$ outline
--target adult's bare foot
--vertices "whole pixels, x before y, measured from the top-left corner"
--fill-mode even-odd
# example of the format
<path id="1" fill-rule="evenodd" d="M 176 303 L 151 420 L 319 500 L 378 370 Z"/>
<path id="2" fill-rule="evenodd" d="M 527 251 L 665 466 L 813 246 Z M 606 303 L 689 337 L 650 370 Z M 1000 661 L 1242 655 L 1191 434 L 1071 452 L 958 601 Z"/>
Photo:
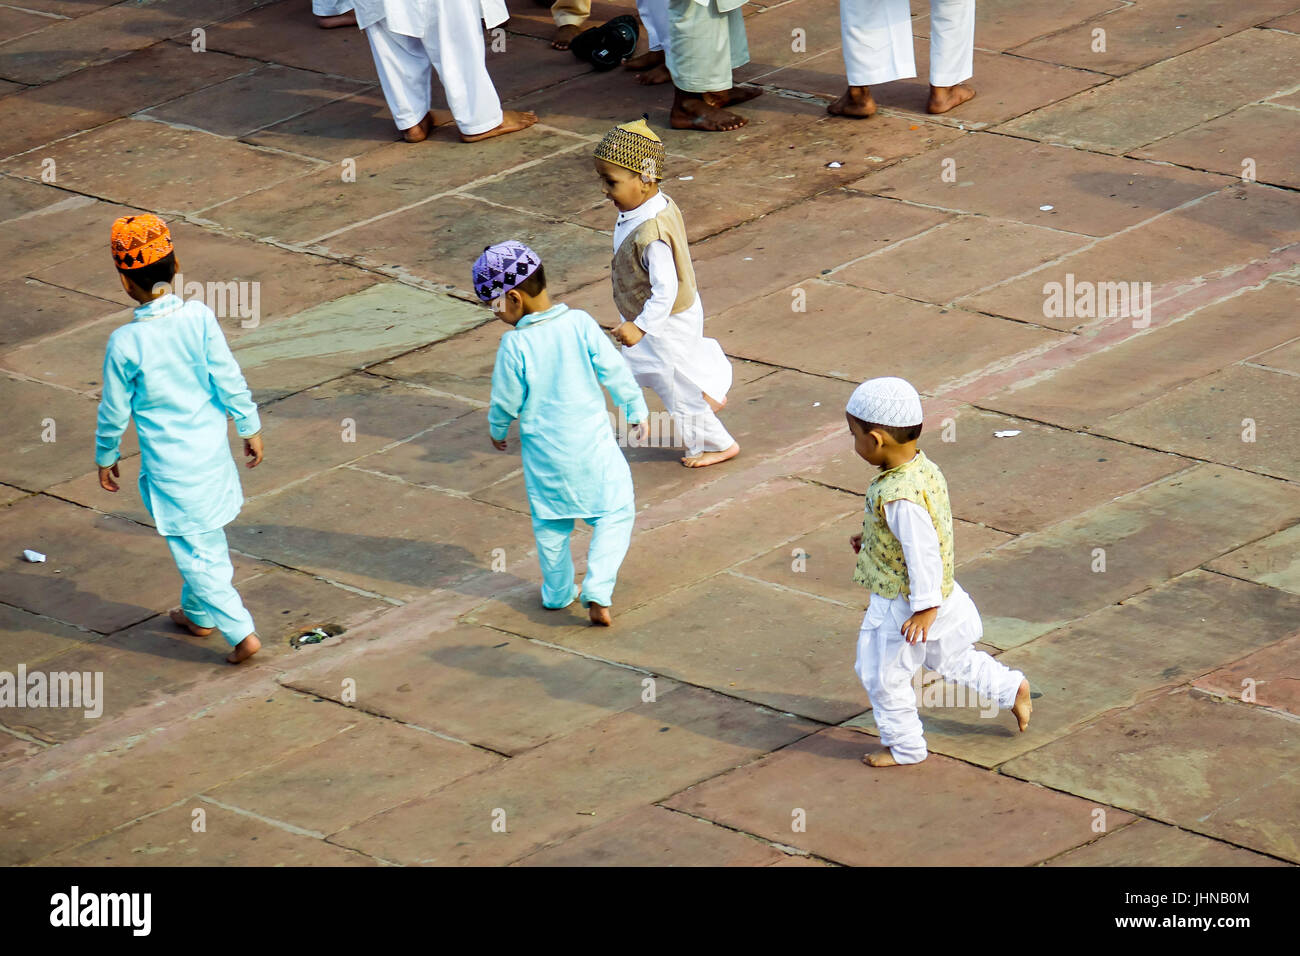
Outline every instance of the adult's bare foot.
<path id="1" fill-rule="evenodd" d="M 407 142 L 414 143 L 423 142 L 433 129 L 454 123 L 454 119 L 450 111 L 433 109 L 414 127 L 403 131 L 403 137 Z"/>
<path id="2" fill-rule="evenodd" d="M 861 758 L 863 763 L 876 768 L 895 766 L 899 765 L 893 756 L 889 747 L 866 754 Z"/>
<path id="3" fill-rule="evenodd" d="M 332 16 L 321 16 L 317 17 L 318 26 L 324 29 L 328 29 L 349 26 L 357 26 L 357 21 L 354 11 L 349 11 L 343 14 Z"/>
<path id="4" fill-rule="evenodd" d="M 518 111 L 508 110 L 503 112 L 503 122 L 496 127 L 483 133 L 469 135 L 461 134 L 462 142 L 475 142 L 523 130 L 538 122 L 536 114 L 530 111 Z"/>
<path id="5" fill-rule="evenodd" d="M 648 70 L 654 67 L 665 65 L 665 56 L 662 50 L 657 51 L 649 51 L 631 57 L 624 61 L 623 66 L 626 70 L 637 72 Z"/>
<path id="6" fill-rule="evenodd" d="M 866 86 L 849 86 L 843 95 L 827 106 L 827 112 L 836 115 L 860 119 L 872 117 L 877 111 L 877 105 Z"/>
<path id="7" fill-rule="evenodd" d="M 671 81 L 671 75 L 665 65 L 657 65 L 638 73 L 634 81 L 642 85 L 660 85 Z"/>
<path id="8" fill-rule="evenodd" d="M 674 104 L 670 117 L 670 125 L 676 129 L 693 129 L 703 131 L 730 131 L 741 128 L 748 123 L 748 119 L 724 109 L 707 104 L 703 98 L 687 98 Z"/>
<path id="9" fill-rule="evenodd" d="M 1030 684 L 1026 679 L 1021 681 L 1015 702 L 1011 709 L 1017 720 L 1020 732 L 1024 732 L 1029 725 L 1032 709 Z"/>
<path id="10" fill-rule="evenodd" d="M 578 33 L 582 32 L 582 25 L 570 24 L 558 27 L 552 38 L 551 47 L 556 50 L 568 50 L 573 39 Z"/>
<path id="11" fill-rule="evenodd" d="M 181 608 L 176 608 L 169 611 L 169 616 L 173 623 L 182 628 L 187 630 L 195 636 L 205 637 L 211 635 L 215 629 L 211 627 L 204 627 L 194 624 L 187 616 Z"/>
<path id="12" fill-rule="evenodd" d="M 685 457 L 680 460 L 685 467 L 696 468 L 705 467 L 732 459 L 738 455 L 741 449 L 737 442 L 724 451 L 706 452 L 696 456 Z"/>
<path id="13" fill-rule="evenodd" d="M 257 634 L 253 633 L 245 637 L 231 652 L 226 659 L 230 664 L 238 664 L 256 654 L 262 648 Z"/>
<path id="14" fill-rule="evenodd" d="M 947 112 L 971 99 L 976 95 L 974 90 L 962 83 L 948 87 L 939 87 L 931 86 L 927 111 L 932 114 L 941 114 Z"/>
<path id="15" fill-rule="evenodd" d="M 589 604 L 589 617 L 593 625 L 600 626 L 612 626 L 612 618 L 609 607 L 599 605 L 593 602 Z"/>

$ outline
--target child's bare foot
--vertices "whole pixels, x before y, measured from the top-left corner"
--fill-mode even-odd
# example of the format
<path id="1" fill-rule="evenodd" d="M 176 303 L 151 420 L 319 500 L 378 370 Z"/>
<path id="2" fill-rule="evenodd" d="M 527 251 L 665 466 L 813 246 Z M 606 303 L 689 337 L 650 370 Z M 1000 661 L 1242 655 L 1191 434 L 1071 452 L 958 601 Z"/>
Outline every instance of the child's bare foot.
<path id="1" fill-rule="evenodd" d="M 226 659 L 230 664 L 238 664 L 256 654 L 262 648 L 257 634 L 253 633 L 245 637 L 231 652 Z"/>
<path id="2" fill-rule="evenodd" d="M 408 142 L 415 143 L 424 141 L 433 129 L 453 123 L 454 119 L 450 111 L 433 109 L 414 127 L 402 131 L 404 139 Z"/>
<path id="3" fill-rule="evenodd" d="M 725 397 L 719 401 L 708 395 L 707 393 L 701 392 L 702 395 L 706 402 L 715 413 L 725 408 L 727 401 Z"/>
<path id="4" fill-rule="evenodd" d="M 829 114 L 861 119 L 873 116 L 877 111 L 877 105 L 870 93 L 869 87 L 863 86 L 849 86 L 843 95 L 826 107 Z"/>
<path id="5" fill-rule="evenodd" d="M 324 29 L 335 28 L 349 26 L 357 26 L 357 21 L 354 11 L 349 11 L 343 14 L 332 16 L 321 16 L 317 17 L 318 26 Z"/>
<path id="6" fill-rule="evenodd" d="M 866 765 L 879 768 L 883 767 L 898 766 L 897 762 L 892 755 L 892 751 L 888 748 L 883 749 L 866 754 L 862 758 L 862 762 Z"/>
<path id="7" fill-rule="evenodd" d="M 189 620 L 182 609 L 176 608 L 169 611 L 169 616 L 172 622 L 196 636 L 205 637 L 211 635 L 215 629 L 211 627 L 203 627 L 196 625 Z"/>
<path id="8" fill-rule="evenodd" d="M 671 75 L 666 66 L 661 64 L 661 65 L 651 67 L 639 73 L 634 80 L 639 84 L 644 85 L 658 85 L 666 83 L 671 80 Z"/>
<path id="9" fill-rule="evenodd" d="M 1014 705 L 1011 709 L 1017 719 L 1020 731 L 1024 732 L 1029 725 L 1032 709 L 1030 685 L 1027 679 L 1021 682 Z"/>
<path id="10" fill-rule="evenodd" d="M 732 459 L 738 455 L 741 449 L 737 442 L 724 451 L 711 452 L 705 452 L 700 455 L 682 458 L 681 462 L 685 467 L 696 468 L 705 467 Z"/>
<path id="11" fill-rule="evenodd" d="M 558 27 L 552 38 L 551 47 L 556 50 L 568 50 L 572 41 L 582 30 L 582 25 L 571 24 Z"/>
<path id="12" fill-rule="evenodd" d="M 593 602 L 589 604 L 589 616 L 592 624 L 599 626 L 612 626 L 612 618 L 609 608 Z"/>
<path id="13" fill-rule="evenodd" d="M 949 87 L 939 87 L 931 86 L 927 111 L 932 114 L 942 114 L 968 101 L 976 95 L 974 90 L 968 87 L 963 82 Z"/>
<path id="14" fill-rule="evenodd" d="M 523 130 L 538 122 L 536 114 L 530 111 L 518 111 L 508 110 L 503 112 L 503 121 L 495 128 L 482 133 L 470 135 L 461 134 L 462 142 L 475 142 Z"/>

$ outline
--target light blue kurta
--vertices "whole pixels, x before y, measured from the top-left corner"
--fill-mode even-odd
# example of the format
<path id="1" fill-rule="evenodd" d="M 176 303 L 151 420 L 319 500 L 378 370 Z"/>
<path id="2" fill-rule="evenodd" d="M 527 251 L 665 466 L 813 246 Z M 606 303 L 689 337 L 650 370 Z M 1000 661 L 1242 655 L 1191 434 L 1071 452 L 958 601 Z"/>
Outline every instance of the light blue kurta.
<path id="1" fill-rule="evenodd" d="M 492 439 L 504 440 L 511 422 L 518 418 L 525 481 L 533 516 L 543 519 L 584 518 L 610 514 L 633 501 L 632 477 L 626 460 L 616 441 L 600 386 L 606 387 L 628 424 L 643 422 L 649 414 L 643 395 L 621 355 L 590 314 L 559 304 L 543 312 L 524 316 L 514 329 L 503 334 L 496 357 L 488 417 Z"/>
<path id="2" fill-rule="evenodd" d="M 119 458 L 121 436 L 134 416 L 141 455 L 139 492 L 161 535 L 191 535 L 222 528 L 236 517 L 243 502 L 238 470 L 229 446 L 227 415 L 234 418 L 239 436 L 248 437 L 260 431 L 260 419 L 249 389 L 213 312 L 198 300 L 186 302 L 171 293 L 135 309 L 135 321 L 112 332 L 107 345 L 96 437 L 96 464 L 110 467 Z"/>

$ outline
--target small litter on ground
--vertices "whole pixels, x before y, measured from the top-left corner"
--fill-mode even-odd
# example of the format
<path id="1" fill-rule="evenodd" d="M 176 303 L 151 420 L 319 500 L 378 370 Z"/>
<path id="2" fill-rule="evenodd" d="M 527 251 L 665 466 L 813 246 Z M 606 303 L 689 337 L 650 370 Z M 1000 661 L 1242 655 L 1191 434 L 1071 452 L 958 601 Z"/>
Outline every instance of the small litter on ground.
<path id="1" fill-rule="evenodd" d="M 1000 438 L 1013 437 L 1020 434 L 1021 430 L 1000 430 L 994 432 L 994 437 Z"/>
<path id="2" fill-rule="evenodd" d="M 26 548 L 23 552 L 23 556 L 26 561 L 30 563 L 42 563 L 46 561 L 46 555 Z"/>

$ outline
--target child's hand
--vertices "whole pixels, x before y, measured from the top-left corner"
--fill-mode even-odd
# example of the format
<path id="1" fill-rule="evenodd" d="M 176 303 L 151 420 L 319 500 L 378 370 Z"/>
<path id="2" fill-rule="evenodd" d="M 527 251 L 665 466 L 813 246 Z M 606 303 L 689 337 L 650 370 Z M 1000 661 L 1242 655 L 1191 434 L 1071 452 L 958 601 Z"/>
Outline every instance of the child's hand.
<path id="1" fill-rule="evenodd" d="M 649 427 L 648 422 L 632 423 L 633 431 L 629 434 L 629 438 L 633 440 L 639 446 L 643 446 L 649 434 Z"/>
<path id="2" fill-rule="evenodd" d="M 503 451 L 507 451 L 507 443 L 505 439 L 499 440 L 492 438 L 491 443 L 496 450 Z"/>
<path id="3" fill-rule="evenodd" d="M 255 467 L 263 461 L 263 441 L 260 432 L 244 439 L 244 454 L 252 460 L 247 462 L 247 467 L 251 468 Z"/>
<path id="4" fill-rule="evenodd" d="M 860 553 L 863 536 L 861 532 L 850 537 L 851 547 L 855 553 Z"/>
<path id="5" fill-rule="evenodd" d="M 626 346 L 634 346 L 643 338 L 644 332 L 632 322 L 626 321 L 613 329 L 612 333 L 617 340 L 622 344 Z"/>
<path id="6" fill-rule="evenodd" d="M 112 466 L 106 467 L 99 467 L 99 483 L 104 490 L 115 493 L 119 491 L 119 486 L 113 478 L 120 477 L 118 463 L 115 462 Z"/>
<path id="7" fill-rule="evenodd" d="M 927 641 L 929 631 L 933 625 L 938 613 L 938 607 L 933 607 L 922 611 L 916 612 L 904 622 L 901 632 L 908 644 L 913 644 L 919 641 L 923 643 Z"/>

